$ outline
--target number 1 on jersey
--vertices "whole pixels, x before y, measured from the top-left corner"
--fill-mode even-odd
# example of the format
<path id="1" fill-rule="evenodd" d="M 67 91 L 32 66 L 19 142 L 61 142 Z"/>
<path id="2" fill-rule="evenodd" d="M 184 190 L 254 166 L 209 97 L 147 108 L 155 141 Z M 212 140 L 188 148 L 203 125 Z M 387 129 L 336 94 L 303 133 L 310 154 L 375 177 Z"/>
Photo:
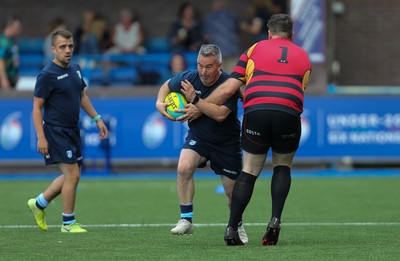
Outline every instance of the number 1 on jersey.
<path id="1" fill-rule="evenodd" d="M 278 47 L 282 49 L 282 51 L 281 58 L 277 60 L 280 63 L 286 63 L 287 65 L 288 61 L 287 58 L 288 52 L 288 48 L 284 46 L 283 46 Z"/>

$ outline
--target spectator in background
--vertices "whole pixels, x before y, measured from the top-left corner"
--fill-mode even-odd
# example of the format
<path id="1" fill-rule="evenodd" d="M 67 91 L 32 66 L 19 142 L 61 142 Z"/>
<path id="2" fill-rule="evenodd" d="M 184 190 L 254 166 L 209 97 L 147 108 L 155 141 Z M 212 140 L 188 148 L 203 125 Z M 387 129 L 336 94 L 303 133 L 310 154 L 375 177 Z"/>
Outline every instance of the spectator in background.
<path id="1" fill-rule="evenodd" d="M 62 29 L 66 29 L 67 25 L 64 19 L 60 17 L 56 17 L 48 24 L 47 29 L 47 34 L 44 40 L 43 47 L 43 52 L 45 56 L 46 61 L 51 61 L 54 57 L 54 55 L 51 48 L 51 38 L 53 33 L 58 30 Z"/>
<path id="2" fill-rule="evenodd" d="M 15 88 L 18 80 L 19 60 L 19 52 L 18 47 L 16 41 L 17 36 L 22 32 L 22 25 L 21 21 L 19 17 L 13 15 L 7 19 L 2 35 L 0 35 L 0 85 L 1 89 L 8 89 Z"/>
<path id="3" fill-rule="evenodd" d="M 183 54 L 178 52 L 172 54 L 168 66 L 168 71 L 161 76 L 160 83 L 162 84 L 177 74 L 184 71 L 188 69 L 188 67 L 186 59 L 183 55 Z"/>
<path id="4" fill-rule="evenodd" d="M 106 18 L 102 15 L 100 14 L 96 14 L 92 26 L 92 32 L 95 36 L 98 42 L 98 46 L 100 54 L 101 53 L 103 53 L 112 46 L 111 37 Z"/>
<path id="5" fill-rule="evenodd" d="M 286 1 L 262 0 L 253 0 L 251 5 L 249 6 L 247 11 L 248 15 L 248 19 L 240 24 L 241 29 L 245 32 L 249 33 L 254 36 L 254 42 L 256 42 L 267 39 L 267 34 L 266 36 L 265 31 L 267 24 L 267 22 L 273 14 L 285 12 L 286 4 L 282 3 Z"/>
<path id="6" fill-rule="evenodd" d="M 88 9 L 83 12 L 82 17 L 81 25 L 79 25 L 76 29 L 74 33 L 74 43 L 75 47 L 74 50 L 74 54 L 78 54 L 82 53 L 81 49 L 87 49 L 83 51 L 85 51 L 88 49 L 93 49 L 96 47 L 93 47 L 92 39 L 87 39 L 88 34 L 90 33 L 92 28 L 92 24 L 94 20 L 96 15 L 95 11 L 91 9 Z M 83 48 L 82 45 L 86 45 Z"/>
<path id="7" fill-rule="evenodd" d="M 234 13 L 230 11 L 226 8 L 226 0 L 214 0 L 212 9 L 211 13 L 209 13 L 204 21 L 204 32 L 206 41 L 213 44 L 219 46 L 223 54 L 223 69 L 228 72 L 230 72 L 236 64 L 238 58 L 240 53 L 239 46 L 239 41 L 238 36 L 240 29 L 239 25 L 239 21 Z"/>
<path id="8" fill-rule="evenodd" d="M 107 29 L 106 19 L 100 14 L 95 14 L 95 15 L 89 26 L 88 31 L 84 32 L 81 36 L 80 43 L 80 49 L 78 54 L 89 55 L 94 55 L 103 53 L 107 48 L 111 47 L 110 35 Z"/>
<path id="9" fill-rule="evenodd" d="M 184 2 L 180 7 L 178 13 L 178 18 L 174 21 L 170 27 L 168 34 L 168 39 L 170 40 L 172 51 L 179 52 L 191 51 L 192 52 L 197 52 L 204 41 L 203 36 L 203 27 L 202 22 L 194 5 L 188 2 Z"/>
<path id="10" fill-rule="evenodd" d="M 112 34 L 111 38 L 112 42 L 112 47 L 107 50 L 107 53 L 113 54 L 134 53 L 138 54 L 142 54 L 146 52 L 146 50 L 144 46 L 145 38 L 144 32 L 141 24 L 138 19 L 137 14 L 133 11 L 129 9 L 125 8 L 120 11 L 119 17 L 120 21 L 116 24 L 112 30 Z"/>

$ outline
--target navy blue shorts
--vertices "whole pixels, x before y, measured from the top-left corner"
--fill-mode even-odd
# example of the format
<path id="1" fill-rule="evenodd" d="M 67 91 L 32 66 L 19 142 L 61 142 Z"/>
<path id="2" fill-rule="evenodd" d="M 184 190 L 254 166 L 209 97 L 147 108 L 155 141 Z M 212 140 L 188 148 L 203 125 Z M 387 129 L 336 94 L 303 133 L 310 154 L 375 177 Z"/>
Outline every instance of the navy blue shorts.
<path id="1" fill-rule="evenodd" d="M 210 161 L 210 166 L 217 175 L 224 175 L 233 180 L 236 180 L 238 176 L 241 172 L 242 164 L 242 153 L 239 140 L 236 142 L 230 142 L 226 144 L 213 144 L 200 139 L 196 137 L 190 132 L 186 138 L 185 143 L 183 147 L 185 149 L 190 149 L 197 152 L 200 155 Z M 202 165 L 198 167 L 205 167 L 205 165 Z"/>
<path id="2" fill-rule="evenodd" d="M 61 162 L 71 164 L 76 163 L 80 166 L 82 162 L 82 157 L 81 142 L 80 131 L 78 127 L 74 128 L 68 128 L 46 124 L 43 125 L 44 129 L 44 133 L 49 145 L 49 154 L 45 156 L 45 164 L 48 165 L 59 163 Z"/>
<path id="3" fill-rule="evenodd" d="M 270 147 L 274 153 L 283 154 L 294 152 L 298 149 L 301 133 L 301 122 L 300 118 L 283 112 L 262 110 L 257 110 L 244 115 L 242 126 L 242 149 L 247 152 L 254 154 L 263 154 L 268 152 Z"/>

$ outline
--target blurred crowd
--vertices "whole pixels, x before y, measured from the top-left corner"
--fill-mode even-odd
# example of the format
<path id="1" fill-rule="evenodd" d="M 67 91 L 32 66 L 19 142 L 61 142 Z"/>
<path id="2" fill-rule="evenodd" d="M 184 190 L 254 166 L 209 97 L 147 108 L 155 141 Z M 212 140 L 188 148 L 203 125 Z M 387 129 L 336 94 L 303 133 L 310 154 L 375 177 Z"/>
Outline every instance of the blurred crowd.
<path id="1" fill-rule="evenodd" d="M 165 45 L 163 50 L 169 54 L 166 69 L 161 72 L 156 68 L 151 73 L 138 70 L 138 79 L 134 84 L 159 84 L 180 71 L 188 69 L 191 63 L 185 53 L 197 53 L 202 43 L 212 43 L 218 45 L 222 51 L 225 71 L 230 72 L 241 52 L 239 35 L 242 31 L 250 34 L 255 42 L 267 37 L 266 23 L 271 15 L 275 13 L 287 13 L 286 1 L 272 0 L 253 0 L 245 12 L 245 18 L 239 19 L 238 15 L 231 10 L 227 0 L 214 0 L 207 14 L 201 16 L 195 2 L 184 2 L 178 8 L 176 17 L 170 25 L 161 42 Z M 45 30 L 48 34 L 44 36 L 42 53 L 46 61 L 52 60 L 53 56 L 51 49 L 51 36 L 54 31 L 64 28 L 74 33 L 74 55 L 80 57 L 120 55 L 144 55 L 151 54 L 152 50 L 147 43 L 151 41 L 143 29 L 141 18 L 137 11 L 131 8 L 124 8 L 118 12 L 118 22 L 110 25 L 105 16 L 94 9 L 87 9 L 82 12 L 81 20 L 78 28 L 69 28 L 65 17 L 54 17 Z M 18 79 L 19 58 L 18 47 L 18 36 L 22 33 L 23 23 L 16 15 L 6 20 L 0 39 L 0 69 L 1 89 L 11 89 L 16 87 Z M 105 63 L 98 60 L 90 61 L 81 58 L 81 67 L 92 69 L 101 65 L 103 74 L 109 72 L 110 68 L 124 64 L 119 61 L 111 63 Z M 97 84 L 106 85 L 110 82 L 104 81 Z M 93 71 L 88 73 L 94 75 Z"/>

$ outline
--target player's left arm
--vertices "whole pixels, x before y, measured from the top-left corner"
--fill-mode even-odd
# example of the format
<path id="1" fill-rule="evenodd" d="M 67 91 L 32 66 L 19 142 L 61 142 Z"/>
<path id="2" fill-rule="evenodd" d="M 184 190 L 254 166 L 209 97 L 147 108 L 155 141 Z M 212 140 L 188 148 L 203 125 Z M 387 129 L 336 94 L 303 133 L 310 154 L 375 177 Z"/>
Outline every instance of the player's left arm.
<path id="1" fill-rule="evenodd" d="M 82 94 L 81 107 L 85 112 L 85 113 L 93 119 L 96 124 L 96 125 L 99 130 L 99 139 L 103 139 L 107 138 L 108 134 L 108 130 L 101 118 L 101 117 L 97 112 L 91 102 L 85 91 L 83 89 Z"/>
<path id="2" fill-rule="evenodd" d="M 309 70 L 307 70 L 303 77 L 302 84 L 303 91 L 305 91 L 308 85 L 310 76 L 311 74 L 311 69 Z"/>

